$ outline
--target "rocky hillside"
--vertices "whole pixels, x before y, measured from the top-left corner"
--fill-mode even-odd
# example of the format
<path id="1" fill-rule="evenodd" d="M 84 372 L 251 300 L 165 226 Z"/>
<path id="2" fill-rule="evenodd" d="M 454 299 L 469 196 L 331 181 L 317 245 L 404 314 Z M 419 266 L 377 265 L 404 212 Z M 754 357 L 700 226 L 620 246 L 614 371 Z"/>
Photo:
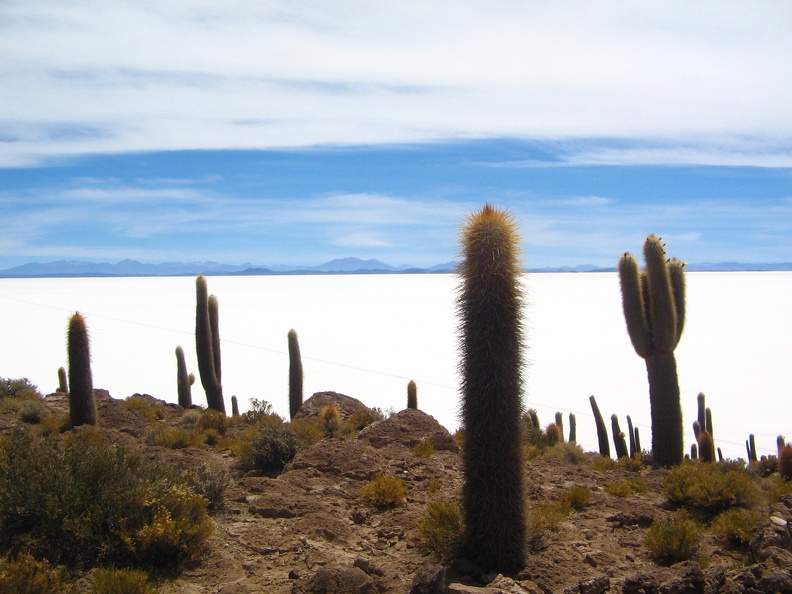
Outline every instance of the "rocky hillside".
<path id="1" fill-rule="evenodd" d="M 269 476 L 259 471 L 243 471 L 233 449 L 204 444 L 176 449 L 153 444 L 152 431 L 182 427 L 187 410 L 143 395 L 136 398 L 156 409 L 158 418 L 147 417 L 145 407 L 132 407 L 97 389 L 101 432 L 111 441 L 184 469 L 196 468 L 207 463 L 229 474 L 223 504 L 211 515 L 216 528 L 200 556 L 174 573 L 155 578 L 162 594 L 333 593 L 517 593 L 792 592 L 792 538 L 787 522 L 792 521 L 792 495 L 760 507 L 761 521 L 748 546 L 731 545 L 724 536 L 700 524 L 700 546 L 692 560 L 665 567 L 657 564 L 644 543 L 650 526 L 674 515 L 661 490 L 667 471 L 615 465 L 592 453 L 578 453 L 568 445 L 557 446 L 525 462 L 529 508 L 551 515 L 572 491 L 589 493 L 532 534 L 532 551 L 523 570 L 512 576 L 480 575 L 473 566 L 444 567 L 424 551 L 419 525 L 430 502 L 458 500 L 463 478 L 458 443 L 431 417 L 417 410 L 405 410 L 343 437 L 324 438 L 299 451 L 284 473 Z M 406 498 L 396 506 L 374 507 L 361 494 L 361 488 L 379 474 L 401 477 L 407 488 Z M 307 420 L 320 414 L 327 402 L 338 406 L 342 419 L 350 417 L 362 403 L 326 392 L 305 403 L 302 414 Z M 20 423 L 19 411 L 5 405 L 0 408 L 0 433 Z M 67 413 L 67 401 L 63 393 L 46 396 L 46 407 L 55 415 Z M 232 424 L 223 439 L 228 443 L 251 428 L 241 422 Z M 83 590 L 90 593 L 91 571 L 80 580 Z M 618 487 L 632 484 L 643 486 L 635 489 Z M 414 447 L 431 442 L 432 447 Z"/>

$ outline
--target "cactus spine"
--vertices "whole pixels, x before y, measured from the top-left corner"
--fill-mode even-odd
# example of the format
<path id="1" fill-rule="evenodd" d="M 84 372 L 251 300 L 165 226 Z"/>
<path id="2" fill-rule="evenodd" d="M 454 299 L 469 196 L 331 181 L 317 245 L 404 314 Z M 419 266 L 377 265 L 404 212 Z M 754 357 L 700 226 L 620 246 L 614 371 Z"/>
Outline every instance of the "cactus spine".
<path id="1" fill-rule="evenodd" d="M 214 314 L 210 316 L 210 308 L 206 279 L 200 274 L 196 279 L 196 350 L 200 379 L 206 394 L 208 408 L 219 411 L 225 414 L 225 408 L 221 383 L 217 373 L 218 366 L 215 362 L 215 351 L 219 352 L 219 335 L 216 339 L 213 335 L 213 327 L 217 333 L 217 303 L 214 299 Z"/>
<path id="2" fill-rule="evenodd" d="M 597 404 L 594 396 L 592 395 L 589 399 L 595 420 L 600 454 L 606 457 L 610 457 L 610 447 L 608 441 L 607 429 L 603 418 Z"/>
<path id="3" fill-rule="evenodd" d="M 183 348 L 177 345 L 175 352 L 177 363 L 177 382 L 178 404 L 185 409 L 192 405 L 191 390 L 191 384 L 187 370 Z"/>
<path id="4" fill-rule="evenodd" d="M 69 371 L 68 383 L 70 387 L 69 396 L 70 418 L 72 427 L 86 424 L 97 425 L 97 409 L 93 391 L 90 357 L 89 339 L 84 317 L 76 312 L 70 319 L 68 331 L 68 361 Z"/>
<path id="5" fill-rule="evenodd" d="M 68 393 L 68 388 L 67 373 L 65 367 L 60 367 L 58 370 L 59 388 L 55 391 L 63 393 Z"/>
<path id="6" fill-rule="evenodd" d="M 511 572 L 524 567 L 526 551 L 526 526 L 520 432 L 523 356 L 523 296 L 516 224 L 509 213 L 486 204 L 482 210 L 469 216 L 461 232 L 463 262 L 459 266 L 460 282 L 457 304 L 460 321 L 462 420 L 467 435 L 463 453 L 463 512 L 466 526 L 460 553 L 486 571 Z"/>
<path id="7" fill-rule="evenodd" d="M 407 385 L 407 408 L 412 409 L 417 409 L 417 387 L 416 383 L 412 380 L 410 380 Z"/>
<path id="8" fill-rule="evenodd" d="M 656 236 L 650 235 L 642 246 L 647 268 L 640 272 L 635 257 L 626 252 L 620 259 L 618 263 L 623 309 L 629 336 L 636 353 L 645 360 L 648 375 L 652 426 L 652 451 L 655 464 L 659 466 L 671 466 L 681 463 L 684 450 L 680 396 L 674 351 L 682 335 L 685 321 L 685 295 L 684 264 L 676 259 L 667 260 L 664 245 Z"/>
<path id="9" fill-rule="evenodd" d="M 289 396 L 290 418 L 293 420 L 303 403 L 303 386 L 304 376 L 298 337 L 295 329 L 290 329 L 287 335 L 289 359 Z"/>

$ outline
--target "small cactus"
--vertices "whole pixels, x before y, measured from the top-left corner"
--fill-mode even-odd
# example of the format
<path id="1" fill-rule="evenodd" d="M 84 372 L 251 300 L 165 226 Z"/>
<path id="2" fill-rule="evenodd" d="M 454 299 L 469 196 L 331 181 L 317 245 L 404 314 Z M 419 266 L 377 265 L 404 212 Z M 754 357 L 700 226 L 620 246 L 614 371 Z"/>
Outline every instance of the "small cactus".
<path id="1" fill-rule="evenodd" d="M 702 462 L 707 463 L 714 463 L 715 459 L 715 452 L 714 443 L 711 435 L 706 431 L 702 431 L 698 439 L 699 455 Z"/>
<path id="2" fill-rule="evenodd" d="M 339 410 L 335 404 L 327 404 L 322 410 L 320 414 L 320 418 L 327 437 L 334 437 L 340 426 L 341 418 Z"/>
<path id="3" fill-rule="evenodd" d="M 602 456 L 610 457 L 610 448 L 608 440 L 607 429 L 603 418 L 597 404 L 594 396 L 593 395 L 589 398 L 594 416 L 598 439 L 599 451 Z"/>
<path id="4" fill-rule="evenodd" d="M 68 350 L 69 372 L 68 382 L 70 387 L 69 396 L 70 418 L 73 427 L 85 424 L 97 425 L 97 408 L 93 392 L 92 375 L 90 361 L 89 337 L 84 318 L 81 314 L 76 313 L 70 318 L 68 333 Z"/>
<path id="5" fill-rule="evenodd" d="M 779 449 L 778 460 L 778 469 L 782 478 L 787 481 L 792 481 L 792 446 L 788 443 Z"/>
<path id="6" fill-rule="evenodd" d="M 232 408 L 232 416 L 237 417 L 240 415 L 239 410 L 237 397 L 233 394 L 231 398 Z"/>
<path id="7" fill-rule="evenodd" d="M 559 443 L 563 443 L 563 435 L 561 427 L 554 423 L 551 423 L 546 427 L 545 432 L 546 441 L 549 448 Z"/>
<path id="8" fill-rule="evenodd" d="M 68 388 L 67 373 L 65 367 L 60 367 L 58 370 L 59 388 L 55 391 L 63 393 L 68 393 Z"/>
<path id="9" fill-rule="evenodd" d="M 303 403 L 303 386 L 304 376 L 299 343 L 297 334 L 295 330 L 290 329 L 287 336 L 289 359 L 289 396 L 290 418 L 293 420 Z"/>
<path id="10" fill-rule="evenodd" d="M 569 442 L 576 443 L 576 418 L 574 413 L 569 412 Z"/>
<path id="11" fill-rule="evenodd" d="M 417 409 L 417 387 L 416 383 L 412 380 L 410 380 L 407 385 L 407 408 L 412 409 Z"/>
<path id="12" fill-rule="evenodd" d="M 555 413 L 555 424 L 559 427 L 561 434 L 561 440 L 563 443 L 563 428 L 564 430 L 563 421 L 563 416 L 561 412 L 560 411 Z"/>
<path id="13" fill-rule="evenodd" d="M 187 370 L 183 348 L 177 345 L 175 352 L 177 363 L 177 384 L 178 404 L 185 409 L 192 405 L 191 388 L 191 384 Z"/>
<path id="14" fill-rule="evenodd" d="M 695 461 L 698 457 L 698 448 L 696 443 L 692 443 L 694 444 L 691 444 L 690 453 L 690 458 Z"/>

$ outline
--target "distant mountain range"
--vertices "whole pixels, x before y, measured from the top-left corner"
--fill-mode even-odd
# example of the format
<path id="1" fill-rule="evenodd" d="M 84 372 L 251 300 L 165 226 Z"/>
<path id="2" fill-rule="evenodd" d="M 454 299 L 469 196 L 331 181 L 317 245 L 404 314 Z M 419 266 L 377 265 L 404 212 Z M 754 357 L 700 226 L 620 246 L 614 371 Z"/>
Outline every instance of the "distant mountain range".
<path id="1" fill-rule="evenodd" d="M 392 266 L 375 259 L 364 260 L 352 257 L 332 260 L 317 266 L 260 266 L 249 263 L 234 265 L 211 262 L 175 262 L 155 264 L 147 264 L 128 259 L 115 263 L 98 263 L 66 260 L 44 263 L 30 263 L 0 271 L 0 278 L 31 277 L 105 277 L 156 276 L 229 275 L 364 274 L 425 273 L 448 273 L 453 271 L 457 263 L 449 262 L 426 268 L 406 266 Z M 747 263 L 727 262 L 716 263 L 688 264 L 687 269 L 691 271 L 792 271 L 792 263 Z M 595 272 L 614 271 L 614 267 L 600 267 L 589 264 L 584 265 L 537 268 L 530 268 L 530 272 Z"/>

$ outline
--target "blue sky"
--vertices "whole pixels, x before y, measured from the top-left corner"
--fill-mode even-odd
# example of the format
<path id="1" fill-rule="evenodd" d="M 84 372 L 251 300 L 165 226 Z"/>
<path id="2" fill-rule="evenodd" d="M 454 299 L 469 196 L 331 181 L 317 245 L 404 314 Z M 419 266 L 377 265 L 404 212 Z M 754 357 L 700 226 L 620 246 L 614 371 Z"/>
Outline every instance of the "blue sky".
<path id="1" fill-rule="evenodd" d="M 456 258 L 458 226 L 466 214 L 487 201 L 511 209 L 521 226 L 526 264 L 538 267 L 582 264 L 613 265 L 620 252 L 637 250 L 649 232 L 665 237 L 670 253 L 690 262 L 792 262 L 792 68 L 792 5 L 786 2 L 513 2 L 366 2 L 180 1 L 163 2 L 7 0 L 0 6 L 0 185 L 0 269 L 31 261 L 136 259 L 147 262 L 212 260 L 228 263 L 314 265 L 338 257 L 377 258 L 394 265 L 429 266 Z"/>

